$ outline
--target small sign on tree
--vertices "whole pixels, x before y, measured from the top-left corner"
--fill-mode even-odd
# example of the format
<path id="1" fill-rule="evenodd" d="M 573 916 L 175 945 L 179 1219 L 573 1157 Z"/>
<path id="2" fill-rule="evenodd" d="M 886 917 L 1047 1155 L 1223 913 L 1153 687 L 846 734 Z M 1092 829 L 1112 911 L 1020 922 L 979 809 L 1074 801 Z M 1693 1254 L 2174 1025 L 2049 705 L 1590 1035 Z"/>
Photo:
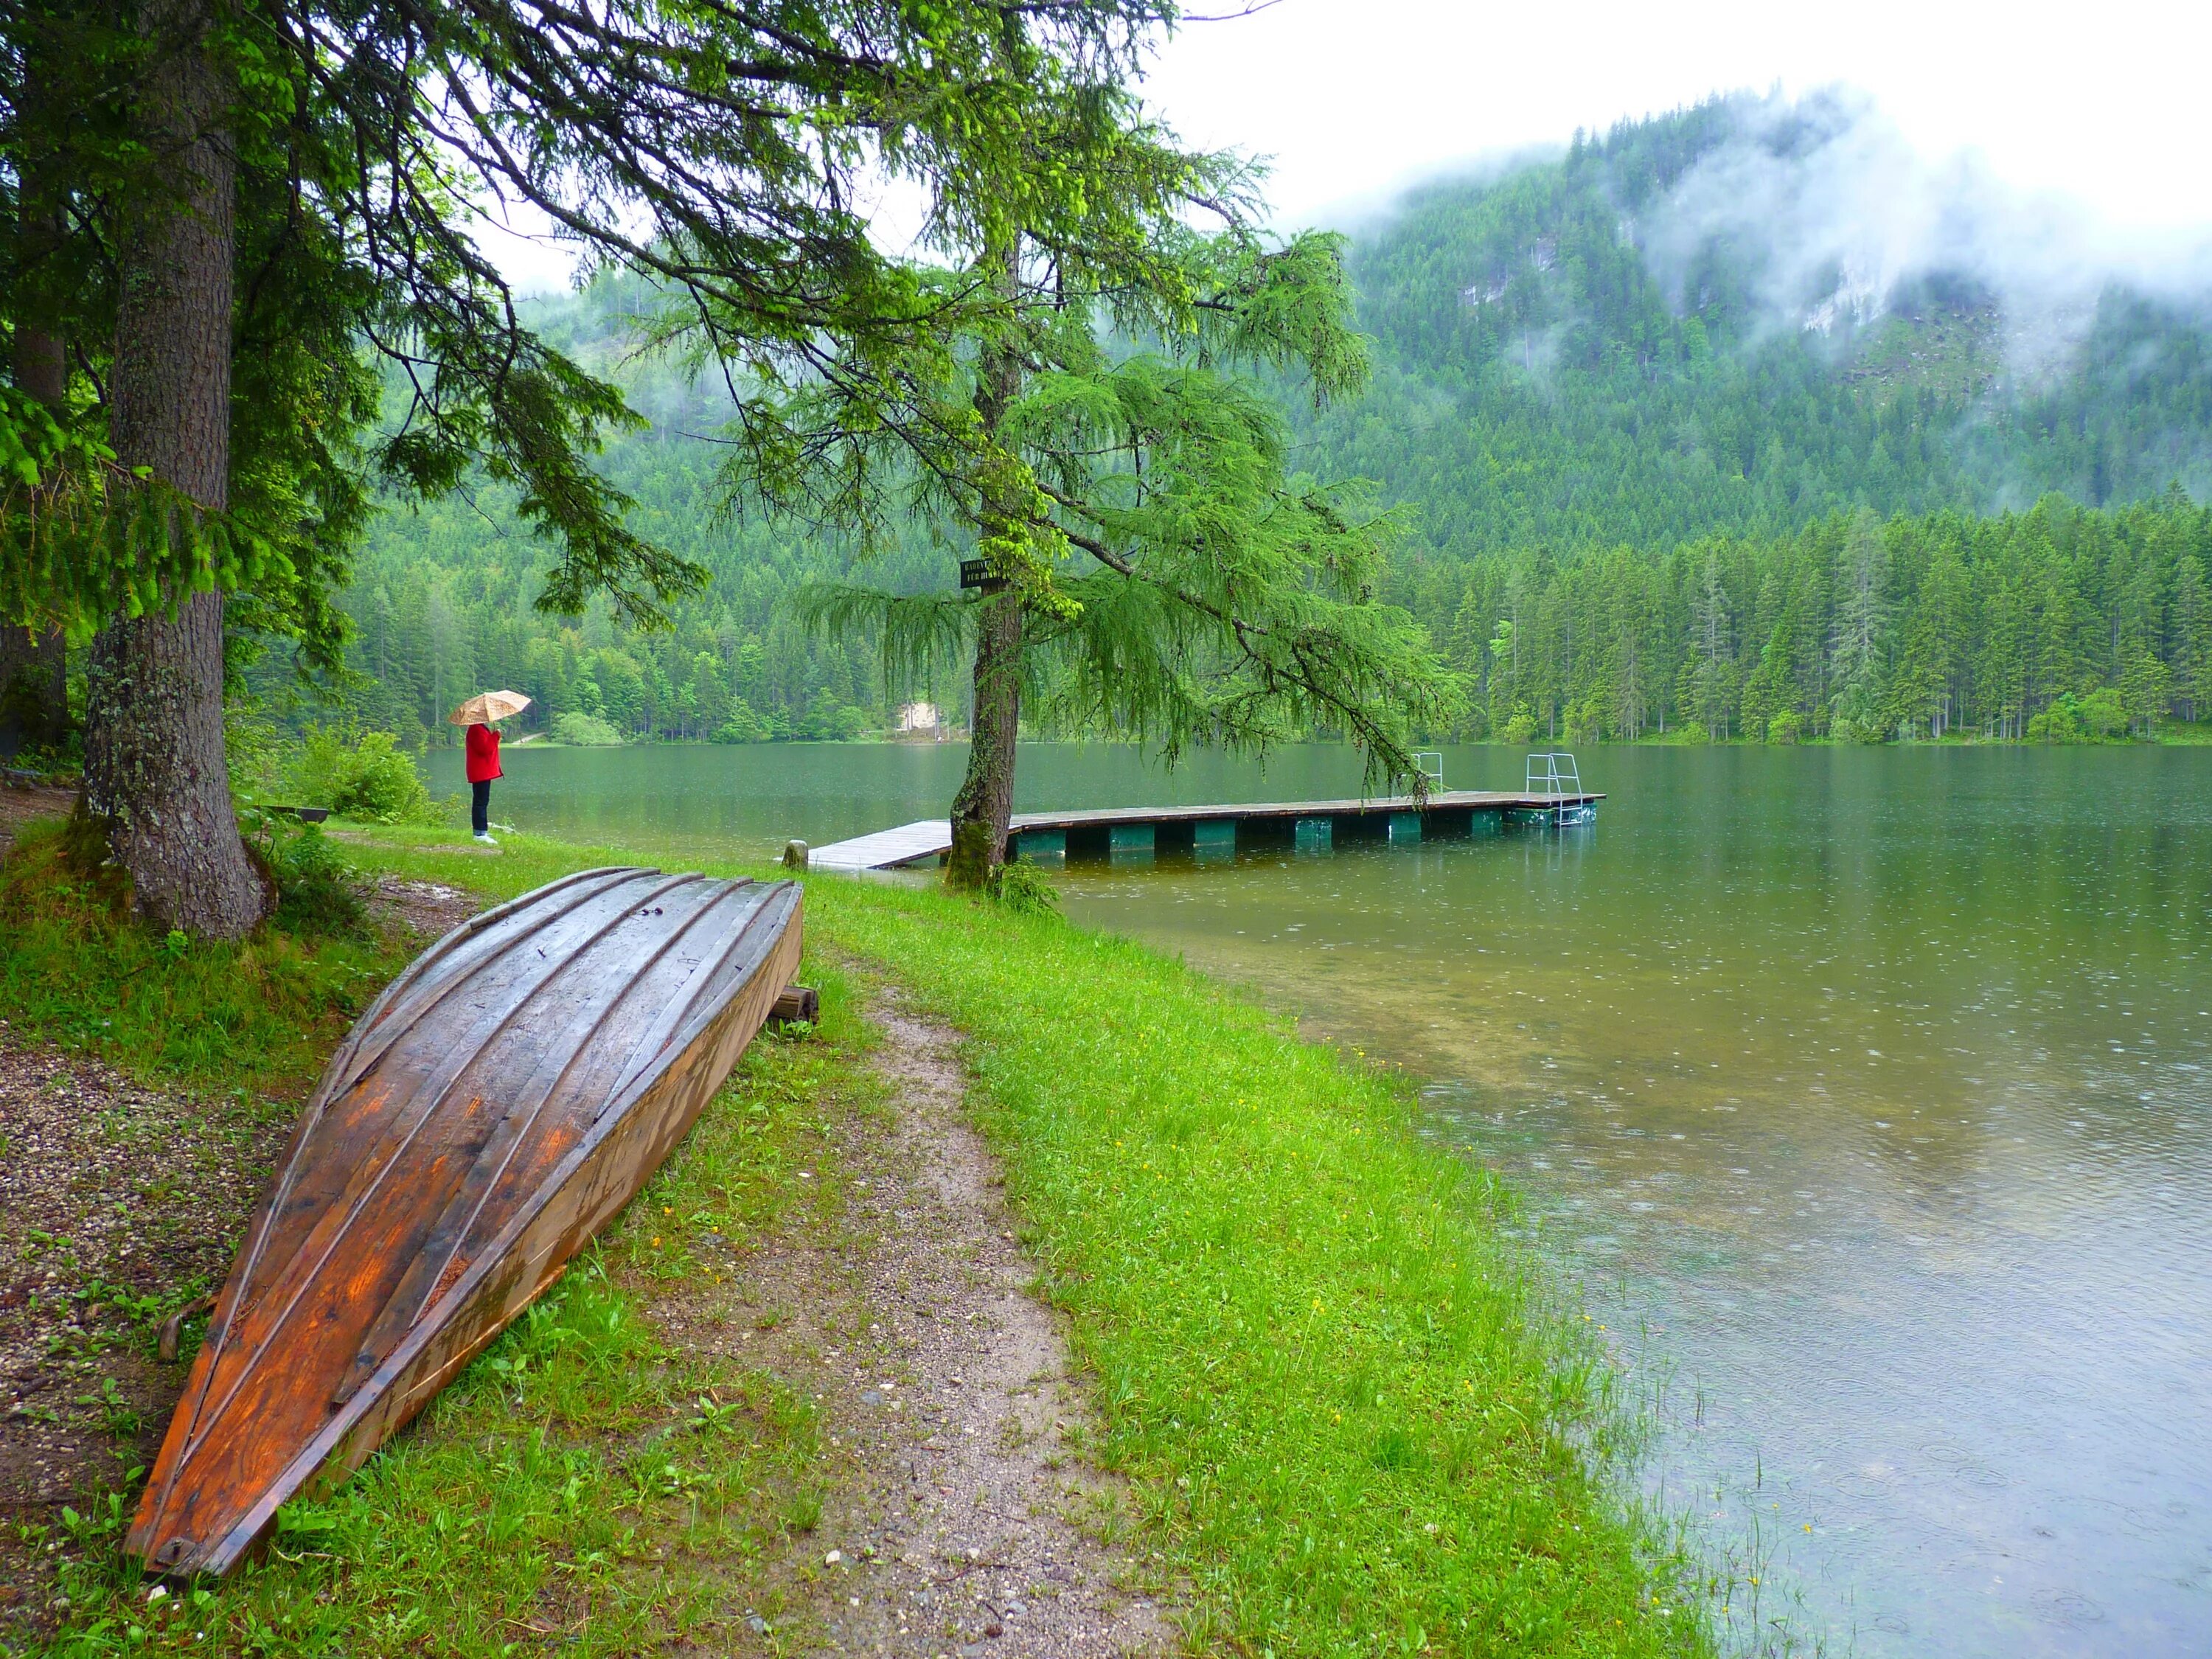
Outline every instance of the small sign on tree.
<path id="1" fill-rule="evenodd" d="M 1001 591 L 1006 586 L 1006 578 L 989 574 L 986 561 L 980 559 L 961 560 L 959 566 L 959 585 L 962 589 L 978 589 L 987 593 Z"/>

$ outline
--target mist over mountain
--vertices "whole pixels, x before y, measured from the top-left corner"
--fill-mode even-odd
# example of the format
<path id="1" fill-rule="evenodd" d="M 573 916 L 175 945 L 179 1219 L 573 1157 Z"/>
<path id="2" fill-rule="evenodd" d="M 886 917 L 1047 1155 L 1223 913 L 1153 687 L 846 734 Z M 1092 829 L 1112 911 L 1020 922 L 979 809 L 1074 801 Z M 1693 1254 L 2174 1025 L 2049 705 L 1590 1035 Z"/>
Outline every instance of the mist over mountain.
<path id="1" fill-rule="evenodd" d="M 1372 397 L 1310 423 L 1316 471 L 1376 477 L 1391 498 L 1416 504 L 1424 538 L 1437 551 L 1674 541 L 1716 531 L 1777 532 L 1859 505 L 1883 512 L 2019 507 L 2051 491 L 2096 507 L 2147 498 L 2177 483 L 2200 499 L 2212 493 L 2212 262 L 2203 243 L 2115 234 L 2076 206 L 2010 190 L 1968 159 L 1929 163 L 1861 99 L 1830 92 L 1796 101 L 1737 94 L 1576 141 L 1563 155 L 1521 161 L 1419 188 L 1353 235 L 1352 267 L 1381 372 Z"/>

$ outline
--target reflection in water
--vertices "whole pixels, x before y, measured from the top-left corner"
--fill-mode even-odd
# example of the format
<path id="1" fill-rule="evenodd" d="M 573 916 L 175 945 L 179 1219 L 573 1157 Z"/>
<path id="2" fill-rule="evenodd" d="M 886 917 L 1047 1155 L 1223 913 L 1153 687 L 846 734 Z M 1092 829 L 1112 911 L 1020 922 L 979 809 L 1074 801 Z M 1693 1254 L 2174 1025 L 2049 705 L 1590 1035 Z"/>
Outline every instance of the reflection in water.
<path id="1" fill-rule="evenodd" d="M 2212 1627 L 2212 751 L 1599 750 L 1582 757 L 1608 802 L 1589 831 L 1485 833 L 1463 842 L 1069 870 L 1070 913 L 1182 952 L 1427 1078 L 1435 1130 L 1515 1172 L 1556 1255 L 1577 1271 L 1664 1423 L 1650 1476 L 1672 1508 L 1705 1518 L 1718 1548 L 1764 1564 L 1753 1620 L 1782 1610 L 1863 1655 L 2199 1655 Z M 943 812 L 964 750 L 798 746 L 519 753 L 495 814 L 549 830 L 760 854 Z M 1038 745 L 1022 753 L 1024 808 L 1357 793 L 1358 763 L 1338 749 L 1290 751 L 1266 774 L 1212 759 L 1164 779 L 1126 750 Z M 1516 785 L 1519 753 L 1475 749 L 1447 757 L 1455 787 Z"/>
<path id="2" fill-rule="evenodd" d="M 2212 1438 L 2204 1372 L 2212 1357 L 2212 928 L 2211 755 L 1602 751 L 1588 768 L 1613 795 L 1595 829 L 1251 860 L 1204 872 L 1139 864 L 1068 872 L 1072 910 L 1182 952 L 1428 1076 L 1437 1127 L 1516 1174 L 1554 1250 L 1576 1267 L 1664 1424 L 1650 1476 L 1672 1506 L 1705 1517 L 1722 1547 L 1764 1563 L 1755 1619 L 1802 1600 L 1795 1619 L 1869 1654 L 2200 1654 L 2212 1620 Z"/>

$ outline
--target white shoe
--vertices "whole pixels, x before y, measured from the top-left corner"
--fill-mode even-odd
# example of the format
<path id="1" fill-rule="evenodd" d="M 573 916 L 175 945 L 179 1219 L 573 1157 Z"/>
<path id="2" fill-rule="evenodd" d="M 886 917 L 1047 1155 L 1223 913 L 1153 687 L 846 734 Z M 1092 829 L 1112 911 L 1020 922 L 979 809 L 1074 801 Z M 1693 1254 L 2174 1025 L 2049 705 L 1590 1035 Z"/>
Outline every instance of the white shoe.
<path id="1" fill-rule="evenodd" d="M 473 836 L 474 841 L 481 844 L 488 846 L 497 846 L 496 841 L 488 833 L 479 833 Z"/>

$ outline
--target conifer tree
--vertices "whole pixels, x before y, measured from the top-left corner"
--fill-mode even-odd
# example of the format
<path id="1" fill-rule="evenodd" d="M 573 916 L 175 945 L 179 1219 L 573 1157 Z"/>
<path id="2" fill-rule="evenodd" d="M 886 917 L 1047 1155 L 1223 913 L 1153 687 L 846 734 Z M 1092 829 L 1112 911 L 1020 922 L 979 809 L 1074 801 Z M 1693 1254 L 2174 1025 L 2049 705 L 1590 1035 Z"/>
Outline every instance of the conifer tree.
<path id="1" fill-rule="evenodd" d="M 952 805 L 951 884 L 986 886 L 1005 860 L 1024 701 L 1043 697 L 1064 729 L 1111 731 L 1152 743 L 1170 762 L 1193 742 L 1254 751 L 1315 726 L 1342 732 L 1366 752 L 1371 777 L 1411 777 L 1410 732 L 1449 724 L 1464 695 L 1410 617 L 1376 599 L 1394 526 L 1350 495 L 1293 472 L 1283 414 L 1240 369 L 1297 373 L 1318 400 L 1353 391 L 1366 374 L 1336 237 L 1307 234 L 1272 246 L 1256 231 L 1246 173 L 1231 158 L 1183 153 L 1115 84 L 1069 83 L 1053 147 L 1082 203 L 1042 198 L 969 225 L 940 226 L 941 244 L 971 258 L 934 276 L 942 292 L 991 295 L 997 306 L 949 335 L 939 377 L 909 374 L 871 405 L 881 433 L 861 440 L 836 410 L 869 367 L 848 356 L 794 392 L 775 451 L 809 459 L 783 481 L 789 497 L 861 530 L 879 530 L 893 501 L 921 509 L 952 538 L 972 538 L 978 597 L 896 595 L 845 584 L 809 596 L 809 617 L 829 633 L 878 629 L 891 671 L 909 678 L 973 653 L 969 769 Z M 756 447 L 731 482 L 740 489 L 775 479 Z M 1186 212 L 1209 213 L 1220 228 L 1203 235 L 1185 224 Z"/>
<path id="2" fill-rule="evenodd" d="M 82 244 L 120 250 L 111 283 L 89 285 L 67 331 L 101 341 L 88 419 L 65 431 L 15 393 L 0 401 L 6 455 L 17 478 L 0 542 L 0 622 L 97 625 L 83 825 L 133 879 L 138 905 L 155 922 L 235 937 L 267 908 L 232 821 L 220 723 L 227 606 L 334 658 L 340 629 L 329 594 L 366 507 L 356 448 L 403 489 L 434 495 L 480 468 L 518 489 L 522 515 L 561 545 L 539 602 L 570 612 L 604 592 L 628 617 L 652 623 L 702 574 L 624 527 L 625 501 L 588 464 L 602 431 L 631 419 L 617 394 L 534 337 L 466 233 L 465 201 L 484 186 L 536 204 L 584 246 L 689 297 L 720 349 L 756 380 L 848 354 L 878 370 L 938 351 L 964 295 L 923 287 L 870 241 L 861 184 L 896 176 L 973 221 L 1000 198 L 1073 201 L 1036 131 L 1031 94 L 1065 65 L 1110 78 L 1136 40 L 1170 15 L 1143 0 L 1085 0 L 1029 11 L 965 0 L 918 9 L 887 0 L 771 4 L 758 12 L 621 4 L 584 10 L 514 0 L 457 11 L 387 0 L 329 0 L 303 8 L 155 0 L 120 10 L 57 0 L 9 0 L 0 18 L 0 175 L 20 183 L 29 157 L 53 154 Z M 398 429 L 369 440 L 378 389 L 359 352 L 365 343 L 398 368 L 412 393 Z M 64 49 L 40 58 L 76 95 L 28 95 L 32 45 Z M 866 389 L 848 387 L 848 416 L 867 419 Z"/>
<path id="3" fill-rule="evenodd" d="M 49 143 L 21 146 L 15 158 L 15 235 L 7 283 L 12 299 L 11 376 L 13 392 L 53 422 L 67 420 L 69 380 L 65 343 L 59 331 L 65 307 L 59 297 L 67 279 L 61 256 L 66 246 L 56 161 Z M 62 630 L 44 619 L 12 617 L 0 605 L 0 760 L 14 759 L 21 747 L 57 745 L 66 732 L 65 642 Z M 41 42 L 26 39 L 18 55 L 18 100 L 33 106 L 47 93 L 40 64 Z"/>
<path id="4" fill-rule="evenodd" d="M 1876 727 L 1883 671 L 1882 647 L 1886 623 L 1885 557 L 1879 520 L 1863 507 L 1853 516 L 1843 551 L 1843 591 L 1837 610 L 1832 660 L 1832 715 L 1838 735 L 1872 736 Z"/>
<path id="5" fill-rule="evenodd" d="M 2185 552 L 2178 558 L 2173 608 L 2174 653 L 2172 665 L 2175 683 L 2184 701 L 2184 718 L 2193 720 L 2202 718 L 2205 710 L 2212 708 L 2212 584 L 2207 583 L 2203 566 L 2194 556 Z"/>
<path id="6" fill-rule="evenodd" d="M 1733 683 L 1734 658 L 1731 617 L 1717 554 L 1708 553 L 1700 563 L 1696 595 L 1692 602 L 1694 634 L 1691 644 L 1691 694 L 1693 715 L 1717 738 L 1726 739 L 1737 690 Z"/>

